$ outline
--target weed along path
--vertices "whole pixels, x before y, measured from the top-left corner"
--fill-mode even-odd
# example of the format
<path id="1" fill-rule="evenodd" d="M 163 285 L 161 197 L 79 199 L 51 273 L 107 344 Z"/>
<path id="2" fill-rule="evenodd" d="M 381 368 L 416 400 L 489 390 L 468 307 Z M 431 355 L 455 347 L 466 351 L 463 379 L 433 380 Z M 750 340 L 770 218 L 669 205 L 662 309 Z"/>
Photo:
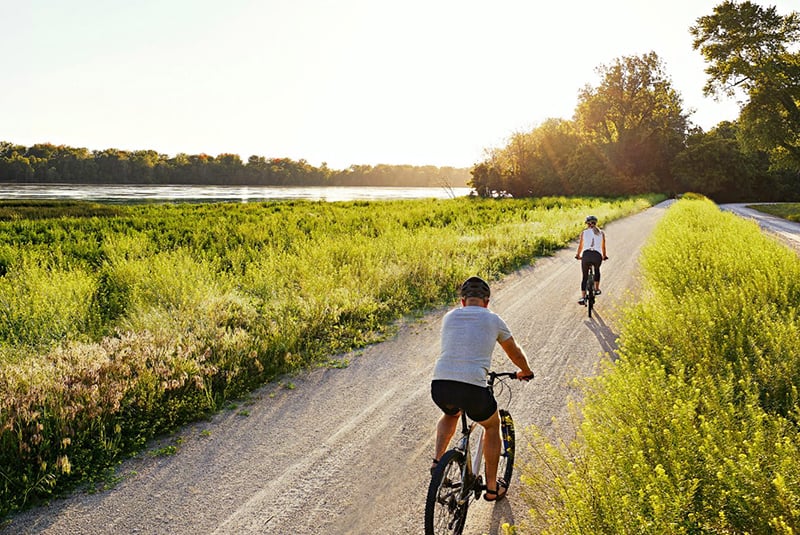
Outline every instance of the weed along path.
<path id="1" fill-rule="evenodd" d="M 209 420 L 190 425 L 152 447 L 150 451 L 121 465 L 113 488 L 92 494 L 79 493 L 13 517 L 0 533 L 71 535 L 100 534 L 195 535 L 218 534 L 421 534 L 437 412 L 429 396 L 429 382 L 438 348 L 440 321 L 446 308 L 401 325 L 395 337 L 343 358 L 349 365 L 308 371 L 261 388 L 235 408 L 221 412 Z M 553 437 L 561 433 L 558 422 L 568 422 L 568 400 L 579 393 L 572 380 L 593 374 L 603 354 L 616 350 L 615 309 L 637 294 L 637 259 L 642 248 L 669 202 L 607 225 L 609 261 L 602 266 L 602 290 L 593 319 L 577 303 L 580 274 L 573 245 L 493 284 L 492 308 L 504 316 L 529 356 L 537 378 L 528 384 L 515 383 L 511 411 L 517 424 L 519 462 L 526 462 L 524 427 L 534 423 Z M 520 498 L 520 482 L 515 478 L 507 499 L 494 504 L 479 502 L 471 509 L 467 523 L 469 533 L 502 534 L 502 524 L 524 522 L 527 508 Z M 497 369 L 514 369 L 498 348 L 494 356 Z"/>
<path id="2" fill-rule="evenodd" d="M 753 220 L 760 226 L 762 230 L 774 236 L 785 245 L 800 253 L 800 223 L 784 219 L 750 208 L 745 204 L 734 204 L 719 205 L 721 209 L 735 213 L 740 216 Z"/>

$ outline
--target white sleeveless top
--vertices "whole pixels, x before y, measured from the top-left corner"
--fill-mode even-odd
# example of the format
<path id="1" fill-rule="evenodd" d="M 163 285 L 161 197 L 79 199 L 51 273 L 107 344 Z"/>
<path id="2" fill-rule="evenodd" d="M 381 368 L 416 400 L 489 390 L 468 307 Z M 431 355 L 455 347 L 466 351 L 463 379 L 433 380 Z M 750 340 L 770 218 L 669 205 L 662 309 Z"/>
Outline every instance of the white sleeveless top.
<path id="1" fill-rule="evenodd" d="M 598 251 L 602 253 L 602 249 L 603 231 L 599 231 L 596 235 L 593 228 L 588 228 L 582 231 L 583 247 L 582 253 L 588 250 Z"/>

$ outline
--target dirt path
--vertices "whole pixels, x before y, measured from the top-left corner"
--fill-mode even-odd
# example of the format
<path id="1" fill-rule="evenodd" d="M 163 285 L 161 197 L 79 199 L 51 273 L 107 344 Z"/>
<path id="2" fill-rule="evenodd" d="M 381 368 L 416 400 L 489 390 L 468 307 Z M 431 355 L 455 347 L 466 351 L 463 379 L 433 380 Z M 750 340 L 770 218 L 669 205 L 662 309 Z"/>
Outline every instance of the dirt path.
<path id="1" fill-rule="evenodd" d="M 92 495 L 78 494 L 17 516 L 0 533 L 184 535 L 227 534 L 419 534 L 421 530 L 434 427 L 438 414 L 429 397 L 429 381 L 438 346 L 439 324 L 445 308 L 402 327 L 396 337 L 349 356 L 350 366 L 339 369 L 318 369 L 290 379 L 293 388 L 272 384 L 256 392 L 250 403 L 181 430 L 179 452 L 171 456 L 144 456 L 124 463 L 118 472 L 125 478 L 113 489 Z M 595 319 L 589 320 L 583 307 L 577 306 L 580 273 L 573 246 L 493 284 L 492 308 L 504 316 L 531 359 L 536 379 L 528 384 L 517 384 L 511 409 L 521 438 L 523 427 L 533 423 L 555 434 L 552 419 L 567 420 L 567 399 L 577 394 L 570 381 L 593 373 L 601 354 L 615 350 L 615 308 L 636 294 L 638 253 L 668 204 L 664 204 L 607 226 L 609 262 L 603 264 L 602 295 L 598 300 Z M 501 534 L 502 523 L 519 523 L 527 513 L 513 483 L 508 499 L 493 505 L 480 501 L 470 511 L 467 533 Z M 509 368 L 510 362 L 497 350 L 494 357 L 498 368 Z"/>

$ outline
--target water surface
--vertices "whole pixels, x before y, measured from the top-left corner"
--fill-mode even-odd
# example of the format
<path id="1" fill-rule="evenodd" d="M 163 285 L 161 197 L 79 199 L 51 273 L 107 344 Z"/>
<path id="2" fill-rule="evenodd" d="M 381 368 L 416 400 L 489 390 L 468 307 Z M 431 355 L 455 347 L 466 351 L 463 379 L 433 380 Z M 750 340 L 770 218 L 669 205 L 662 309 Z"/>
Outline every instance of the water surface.
<path id="1" fill-rule="evenodd" d="M 0 200 L 79 200 L 99 202 L 250 202 L 270 200 L 288 200 L 297 199 L 334 202 L 339 201 L 438 198 L 443 199 L 469 195 L 470 188 L 419 187 L 305 187 L 283 186 L 213 186 L 191 185 L 111 185 L 41 184 L 0 184 Z"/>

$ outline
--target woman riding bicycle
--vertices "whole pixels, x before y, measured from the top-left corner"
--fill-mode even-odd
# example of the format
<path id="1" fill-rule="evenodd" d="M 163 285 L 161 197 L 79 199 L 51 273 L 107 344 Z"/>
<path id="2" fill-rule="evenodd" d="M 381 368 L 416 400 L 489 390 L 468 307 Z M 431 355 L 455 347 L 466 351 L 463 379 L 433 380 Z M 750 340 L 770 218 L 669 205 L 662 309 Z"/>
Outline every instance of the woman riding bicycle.
<path id="1" fill-rule="evenodd" d="M 597 225 L 598 219 L 595 215 L 590 215 L 585 218 L 586 229 L 581 232 L 577 252 L 575 258 L 582 260 L 581 265 L 582 270 L 581 293 L 581 297 L 577 304 L 584 305 L 586 301 L 586 286 L 588 275 L 589 265 L 594 265 L 595 277 L 594 276 L 595 296 L 601 293 L 599 286 L 600 280 L 600 266 L 603 260 L 607 260 L 606 249 L 606 239 L 605 234 Z"/>
<path id="2" fill-rule="evenodd" d="M 510 330 L 502 318 L 488 309 L 490 294 L 489 285 L 479 277 L 470 277 L 460 286 L 461 307 L 449 311 L 443 318 L 441 332 L 441 351 L 435 366 L 431 388 L 432 399 L 443 413 L 437 425 L 435 452 L 432 470 L 446 450 L 455 432 L 462 408 L 469 417 L 485 428 L 484 449 L 486 492 L 484 498 L 489 502 L 505 497 L 508 482 L 497 481 L 497 470 L 501 449 L 500 420 L 497 404 L 486 384 L 495 342 L 499 343 L 510 359 L 521 371 L 517 372 L 517 379 L 530 380 L 533 376 L 524 351 L 514 339 Z"/>

